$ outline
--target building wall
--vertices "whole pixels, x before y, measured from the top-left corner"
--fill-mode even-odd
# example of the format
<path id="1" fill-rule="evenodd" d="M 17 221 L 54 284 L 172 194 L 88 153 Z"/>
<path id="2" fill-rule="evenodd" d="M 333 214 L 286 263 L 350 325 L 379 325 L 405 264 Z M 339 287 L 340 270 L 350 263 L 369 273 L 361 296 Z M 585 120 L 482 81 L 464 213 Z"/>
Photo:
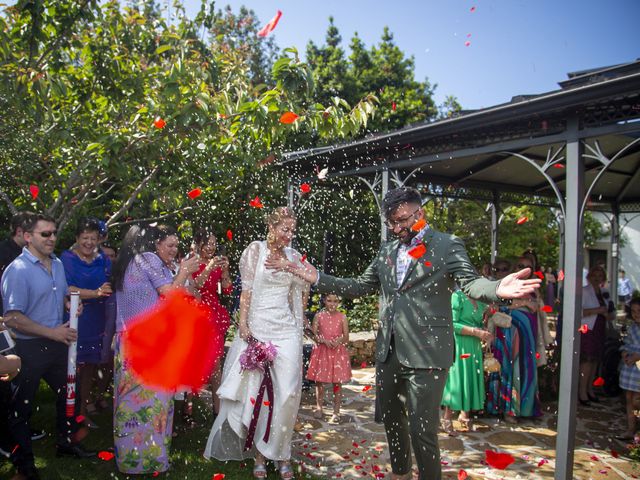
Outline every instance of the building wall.
<path id="1" fill-rule="evenodd" d="M 625 213 L 620 215 L 620 225 L 622 229 L 622 233 L 624 246 L 619 248 L 619 268 L 624 269 L 627 277 L 630 278 L 634 289 L 640 289 L 640 214 L 636 213 L 632 214 Z M 592 247 L 584 251 L 585 267 L 590 268 L 589 261 L 590 257 L 598 256 L 591 250 L 606 250 L 607 254 L 607 265 L 610 265 L 610 261 L 612 252 L 612 247 L 610 238 L 603 238 Z M 593 216 L 604 225 L 607 230 L 609 229 L 609 222 L 603 214 L 594 211 Z M 611 279 L 612 274 L 608 271 L 608 275 Z M 631 220 L 625 224 L 626 220 Z"/>

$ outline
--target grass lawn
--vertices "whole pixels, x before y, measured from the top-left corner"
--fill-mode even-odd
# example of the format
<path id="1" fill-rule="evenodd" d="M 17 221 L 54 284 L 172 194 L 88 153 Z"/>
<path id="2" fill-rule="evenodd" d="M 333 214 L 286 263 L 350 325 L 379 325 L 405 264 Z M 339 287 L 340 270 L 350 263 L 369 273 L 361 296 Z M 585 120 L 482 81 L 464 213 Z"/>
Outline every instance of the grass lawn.
<path id="1" fill-rule="evenodd" d="M 115 466 L 115 460 L 103 461 L 97 458 L 84 460 L 67 457 L 59 458 L 55 457 L 55 414 L 54 395 L 43 382 L 35 402 L 39 410 L 33 414 L 32 425 L 44 428 L 48 434 L 44 439 L 33 442 L 36 459 L 36 465 L 43 480 L 127 479 L 147 479 L 156 478 L 202 480 L 212 480 L 215 473 L 223 473 L 225 480 L 238 479 L 250 479 L 253 462 L 249 461 L 245 465 L 238 462 L 220 462 L 206 460 L 202 455 L 211 426 L 213 422 L 207 406 L 197 400 L 194 406 L 194 417 L 201 426 L 190 429 L 181 428 L 181 421 L 177 419 L 179 436 L 172 441 L 171 456 L 172 466 L 168 472 L 157 476 L 149 475 L 125 475 L 118 472 Z M 112 411 L 108 410 L 92 417 L 101 428 L 91 431 L 83 441 L 85 447 L 98 451 L 113 449 L 112 420 Z M 0 460 L 0 479 L 9 479 L 16 473 L 9 461 Z M 270 469 L 268 479 L 279 479 L 274 469 Z M 308 478 L 306 474 L 295 478 Z"/>

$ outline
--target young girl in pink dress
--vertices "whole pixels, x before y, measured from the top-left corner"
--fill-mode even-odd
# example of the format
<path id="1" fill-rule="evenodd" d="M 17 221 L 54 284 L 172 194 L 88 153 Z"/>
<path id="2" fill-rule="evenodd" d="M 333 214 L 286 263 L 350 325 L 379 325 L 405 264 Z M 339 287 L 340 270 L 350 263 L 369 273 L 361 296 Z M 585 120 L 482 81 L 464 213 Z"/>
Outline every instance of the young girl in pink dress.
<path id="1" fill-rule="evenodd" d="M 325 309 L 316 314 L 312 326 L 316 339 L 317 344 L 313 349 L 306 379 L 316 381 L 316 409 L 313 417 L 322 418 L 323 414 L 324 383 L 333 383 L 334 401 L 334 408 L 331 422 L 339 423 L 342 393 L 341 384 L 347 382 L 351 379 L 351 371 L 349 354 L 346 346 L 349 340 L 349 331 L 347 318 L 344 314 L 338 311 L 340 300 L 336 294 L 327 294 L 324 300 Z"/>

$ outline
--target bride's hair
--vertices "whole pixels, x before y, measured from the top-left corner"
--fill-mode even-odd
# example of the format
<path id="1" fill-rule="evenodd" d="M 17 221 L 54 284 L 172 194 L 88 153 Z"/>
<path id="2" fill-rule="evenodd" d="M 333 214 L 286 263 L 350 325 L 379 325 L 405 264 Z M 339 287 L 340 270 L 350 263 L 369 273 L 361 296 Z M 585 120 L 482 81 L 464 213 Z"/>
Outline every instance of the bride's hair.
<path id="1" fill-rule="evenodd" d="M 296 221 L 296 217 L 292 209 L 288 207 L 276 207 L 274 211 L 268 214 L 265 219 L 265 222 L 268 227 L 273 227 L 277 225 L 285 219 L 291 219 Z"/>

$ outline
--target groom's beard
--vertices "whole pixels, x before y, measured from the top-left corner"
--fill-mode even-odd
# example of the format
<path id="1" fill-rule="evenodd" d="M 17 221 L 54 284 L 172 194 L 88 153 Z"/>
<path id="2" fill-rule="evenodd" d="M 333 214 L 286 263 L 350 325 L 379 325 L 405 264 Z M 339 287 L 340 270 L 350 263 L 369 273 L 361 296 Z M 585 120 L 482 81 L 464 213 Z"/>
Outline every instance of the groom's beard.
<path id="1" fill-rule="evenodd" d="M 418 233 L 413 231 L 408 228 L 402 228 L 398 233 L 394 233 L 394 236 L 399 239 L 400 242 L 406 245 L 410 244 L 412 240 Z"/>

